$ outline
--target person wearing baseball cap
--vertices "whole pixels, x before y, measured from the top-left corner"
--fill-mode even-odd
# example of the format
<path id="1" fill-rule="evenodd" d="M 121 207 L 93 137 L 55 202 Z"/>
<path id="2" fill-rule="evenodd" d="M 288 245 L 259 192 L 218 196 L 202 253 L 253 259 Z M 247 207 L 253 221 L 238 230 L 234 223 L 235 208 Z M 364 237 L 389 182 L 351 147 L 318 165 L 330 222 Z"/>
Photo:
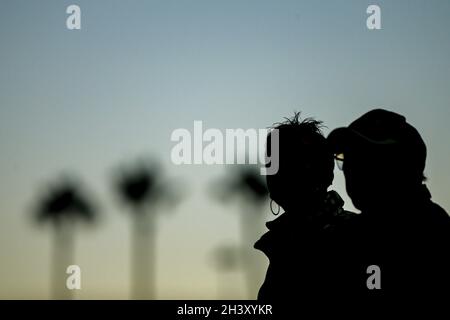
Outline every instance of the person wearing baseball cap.
<path id="1" fill-rule="evenodd" d="M 373 296 L 394 297 L 398 294 L 417 297 L 434 296 L 441 288 L 450 287 L 449 274 L 450 270 L 447 257 L 450 247 L 450 218 L 446 211 L 431 200 L 431 195 L 425 184 L 424 174 L 427 151 L 426 146 L 420 134 L 402 115 L 382 109 L 376 109 L 366 113 L 346 127 L 339 128 L 332 131 L 327 139 L 335 155 L 336 161 L 344 173 L 347 192 L 353 203 L 361 212 L 347 229 L 342 231 L 343 236 L 342 240 L 351 243 L 344 252 L 338 253 L 340 259 L 346 257 L 343 270 L 347 277 L 344 281 L 348 290 Z M 379 267 L 382 281 L 373 287 L 368 284 L 367 268 L 372 265 Z"/>
<path id="2" fill-rule="evenodd" d="M 406 192 L 405 196 L 410 197 L 412 193 L 426 194 L 422 183 L 425 179 L 424 174 L 427 150 L 424 142 L 417 130 L 406 121 L 405 117 L 396 113 L 381 109 L 375 109 L 365 114 L 346 127 L 335 129 L 328 135 L 328 140 L 334 151 L 337 162 L 342 165 L 345 174 L 347 191 L 355 206 L 361 210 L 371 210 L 381 203 L 380 198 L 396 203 L 401 195 Z"/>

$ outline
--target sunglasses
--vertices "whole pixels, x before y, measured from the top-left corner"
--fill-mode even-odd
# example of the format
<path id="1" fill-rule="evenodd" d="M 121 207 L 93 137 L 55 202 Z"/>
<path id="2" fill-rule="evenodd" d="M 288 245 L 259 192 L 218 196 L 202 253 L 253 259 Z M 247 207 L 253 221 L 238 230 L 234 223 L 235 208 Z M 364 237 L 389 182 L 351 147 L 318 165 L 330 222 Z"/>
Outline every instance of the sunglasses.
<path id="1" fill-rule="evenodd" d="M 344 160 L 344 154 L 342 153 L 338 153 L 340 154 L 335 154 L 334 157 L 337 167 L 341 170 L 343 170 Z"/>

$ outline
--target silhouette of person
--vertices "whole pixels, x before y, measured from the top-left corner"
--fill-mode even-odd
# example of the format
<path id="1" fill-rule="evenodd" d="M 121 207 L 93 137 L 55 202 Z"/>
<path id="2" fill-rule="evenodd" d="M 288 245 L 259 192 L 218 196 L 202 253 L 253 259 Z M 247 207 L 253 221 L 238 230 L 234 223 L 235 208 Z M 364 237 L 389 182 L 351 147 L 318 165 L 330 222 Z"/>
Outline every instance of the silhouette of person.
<path id="1" fill-rule="evenodd" d="M 266 176 L 268 189 L 271 200 L 271 210 L 274 202 L 284 209 L 284 213 L 266 225 L 269 230 L 255 243 L 254 247 L 262 251 L 270 261 L 265 280 L 258 293 L 258 300 L 267 301 L 285 301 L 297 299 L 305 293 L 310 297 L 320 293 L 327 284 L 323 280 L 324 267 L 329 267 L 325 262 L 326 252 L 328 244 L 325 235 L 330 230 L 347 219 L 351 214 L 343 210 L 343 201 L 335 191 L 326 192 L 333 180 L 334 161 L 333 154 L 321 132 L 322 122 L 311 119 L 300 120 L 300 114 L 296 113 L 294 117 L 282 123 L 276 124 L 274 129 L 278 130 L 279 156 L 279 171 L 275 174 Z M 267 137 L 267 154 L 271 156 L 271 137 L 273 130 Z"/>
<path id="2" fill-rule="evenodd" d="M 450 240 L 450 218 L 443 208 L 431 201 L 431 195 L 424 183 L 424 173 L 426 158 L 426 146 L 417 130 L 407 122 L 404 116 L 386 110 L 376 109 L 365 114 L 353 122 L 347 127 L 335 129 L 327 138 L 334 151 L 337 160 L 342 161 L 347 191 L 355 207 L 361 210 L 361 214 L 354 216 L 349 223 L 337 230 L 335 243 L 344 243 L 348 244 L 335 250 L 335 259 L 342 261 L 335 270 L 337 291 L 345 292 L 353 297 L 373 298 L 380 302 L 391 302 L 400 297 L 414 299 L 432 296 L 436 297 L 444 289 L 449 290 L 449 275 L 450 269 L 448 259 Z M 368 273 L 368 267 L 374 265 L 379 268 L 377 277 L 369 279 L 374 272 Z"/>

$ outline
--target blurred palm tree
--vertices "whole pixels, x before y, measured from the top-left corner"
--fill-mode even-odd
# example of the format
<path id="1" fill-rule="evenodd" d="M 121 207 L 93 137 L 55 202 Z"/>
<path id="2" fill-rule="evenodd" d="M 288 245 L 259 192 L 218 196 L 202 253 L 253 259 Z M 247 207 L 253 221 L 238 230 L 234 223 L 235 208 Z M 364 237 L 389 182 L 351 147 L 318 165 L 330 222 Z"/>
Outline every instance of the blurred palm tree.
<path id="1" fill-rule="evenodd" d="M 125 168 L 120 168 L 116 177 L 115 185 L 117 193 L 123 202 L 130 207 L 133 213 L 133 225 L 131 247 L 132 275 L 132 297 L 135 299 L 154 299 L 156 291 L 155 275 L 156 257 L 156 212 L 159 205 L 164 204 L 173 206 L 180 201 L 180 190 L 176 188 L 172 182 L 164 177 L 161 167 L 153 161 L 140 161 L 136 164 Z"/>
<path id="2" fill-rule="evenodd" d="M 224 203 L 236 201 L 240 204 L 242 213 L 240 214 L 241 240 L 242 250 L 240 250 L 243 270 L 245 274 L 247 290 L 248 296 L 254 298 L 259 282 L 258 266 L 254 257 L 253 243 L 257 240 L 263 224 L 263 218 L 266 211 L 262 207 L 267 204 L 268 192 L 264 177 L 260 175 L 259 168 L 251 166 L 245 165 L 236 170 L 231 170 L 226 176 L 219 180 L 212 187 L 213 197 Z"/>
<path id="3" fill-rule="evenodd" d="M 49 192 L 41 199 L 37 209 L 35 217 L 39 223 L 50 223 L 54 230 L 53 249 L 52 294 L 55 299 L 68 299 L 73 298 L 73 291 L 66 288 L 66 269 L 69 265 L 74 264 L 75 246 L 74 231 L 75 233 L 75 225 L 78 221 L 82 221 L 90 223 L 94 221 L 95 215 L 94 207 L 91 201 L 81 190 L 81 186 L 75 179 L 66 177 L 51 187 Z"/>
<path id="4" fill-rule="evenodd" d="M 219 300 L 224 300 L 232 298 L 236 298 L 232 287 L 232 282 L 229 277 L 233 272 L 237 271 L 239 267 L 240 259 L 240 253 L 241 247 L 230 243 L 226 243 L 218 246 L 213 249 L 209 257 L 212 267 L 216 270 L 218 275 L 217 290 Z"/>

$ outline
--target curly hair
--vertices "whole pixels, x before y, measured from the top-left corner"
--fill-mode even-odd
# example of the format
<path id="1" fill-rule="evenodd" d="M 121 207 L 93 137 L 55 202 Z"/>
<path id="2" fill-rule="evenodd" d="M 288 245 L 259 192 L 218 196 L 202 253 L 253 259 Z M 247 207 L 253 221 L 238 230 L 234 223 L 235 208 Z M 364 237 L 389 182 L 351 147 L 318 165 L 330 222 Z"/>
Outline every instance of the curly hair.
<path id="1" fill-rule="evenodd" d="M 298 166 L 308 159 L 311 166 L 308 174 L 312 175 L 316 181 L 320 181 L 320 185 L 327 188 L 332 182 L 333 178 L 334 160 L 333 155 L 329 147 L 326 139 L 322 131 L 325 127 L 323 122 L 310 117 L 301 120 L 301 112 L 294 112 L 294 116 L 290 118 L 284 118 L 284 121 L 276 123 L 270 128 L 273 130 L 278 130 L 279 135 L 279 151 L 286 160 L 280 166 L 286 166 L 286 170 L 295 170 L 292 166 Z M 271 139 L 271 133 L 269 133 L 267 142 L 267 153 L 271 154 L 269 139 Z"/>
<path id="2" fill-rule="evenodd" d="M 311 117 L 306 118 L 302 120 L 301 117 L 301 112 L 295 110 L 294 115 L 292 118 L 284 117 L 285 121 L 277 122 L 272 125 L 271 129 L 280 129 L 290 127 L 298 127 L 310 132 L 313 134 L 318 134 L 323 136 L 322 129 L 327 127 L 323 123 L 323 122 L 315 119 Z"/>

